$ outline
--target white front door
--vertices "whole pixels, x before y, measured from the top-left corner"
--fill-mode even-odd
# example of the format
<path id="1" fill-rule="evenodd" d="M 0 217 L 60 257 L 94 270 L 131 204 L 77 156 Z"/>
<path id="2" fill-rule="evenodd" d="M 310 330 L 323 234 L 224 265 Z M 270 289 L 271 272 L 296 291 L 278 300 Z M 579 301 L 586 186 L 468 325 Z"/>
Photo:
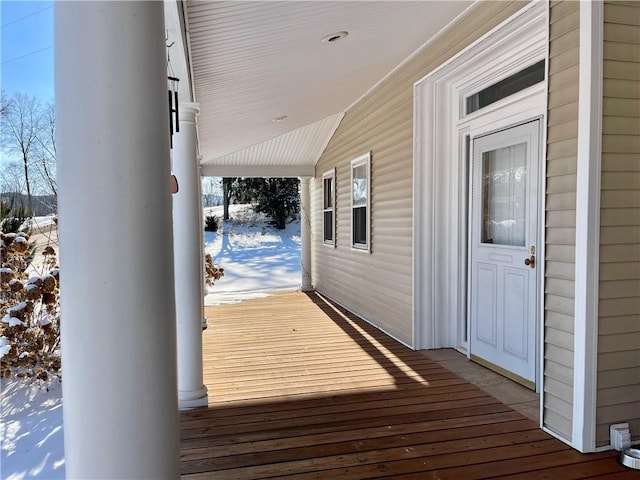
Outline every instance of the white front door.
<path id="1" fill-rule="evenodd" d="M 538 174 L 540 163 L 540 147 L 539 138 L 540 122 L 537 120 L 473 139 L 470 287 L 470 352 L 472 358 L 534 389 L 536 378 L 536 324 L 538 303 L 537 288 L 538 257 L 536 253 L 538 234 Z"/>

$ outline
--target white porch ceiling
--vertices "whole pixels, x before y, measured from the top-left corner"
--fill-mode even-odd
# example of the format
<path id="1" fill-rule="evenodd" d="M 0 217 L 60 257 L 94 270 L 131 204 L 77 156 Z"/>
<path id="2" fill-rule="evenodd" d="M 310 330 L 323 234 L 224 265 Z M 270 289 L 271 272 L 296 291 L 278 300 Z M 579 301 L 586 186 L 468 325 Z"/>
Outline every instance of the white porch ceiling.
<path id="1" fill-rule="evenodd" d="M 195 100 L 201 105 L 198 120 L 199 144 L 204 175 L 229 176 L 273 171 L 275 176 L 310 173 L 348 107 L 473 3 L 468 1 L 200 1 L 186 0 L 187 24 Z M 333 43 L 322 43 L 321 38 L 338 31 L 348 31 L 348 37 Z M 273 118 L 287 115 L 285 120 L 274 123 Z"/>

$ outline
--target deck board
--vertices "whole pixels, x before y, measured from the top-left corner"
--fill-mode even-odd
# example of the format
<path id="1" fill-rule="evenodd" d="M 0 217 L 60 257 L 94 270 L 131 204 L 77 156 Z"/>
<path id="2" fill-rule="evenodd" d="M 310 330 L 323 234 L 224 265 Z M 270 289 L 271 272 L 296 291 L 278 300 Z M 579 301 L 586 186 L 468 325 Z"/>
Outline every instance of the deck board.
<path id="1" fill-rule="evenodd" d="M 207 308 L 208 327 L 203 336 L 205 382 L 209 390 L 209 406 L 181 413 L 181 471 L 184 479 L 256 480 L 266 478 L 359 480 L 369 478 L 418 479 L 531 478 L 626 478 L 629 471 L 617 463 L 615 452 L 582 455 L 542 431 L 536 424 L 418 352 L 412 351 L 319 295 L 291 292 L 240 304 Z"/>

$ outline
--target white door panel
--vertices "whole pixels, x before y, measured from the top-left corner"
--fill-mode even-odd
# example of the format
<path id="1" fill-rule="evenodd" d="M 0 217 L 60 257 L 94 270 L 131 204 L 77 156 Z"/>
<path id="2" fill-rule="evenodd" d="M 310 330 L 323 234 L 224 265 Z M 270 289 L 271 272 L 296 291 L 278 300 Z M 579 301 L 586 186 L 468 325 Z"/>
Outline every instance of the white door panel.
<path id="1" fill-rule="evenodd" d="M 496 291 L 497 283 L 497 269 L 495 265 L 478 263 L 476 269 L 478 283 L 486 286 L 481 296 L 476 296 L 475 310 L 488 313 L 477 317 L 477 332 L 476 339 L 494 348 L 498 347 L 497 330 L 497 310 L 496 305 L 497 295 Z"/>
<path id="2" fill-rule="evenodd" d="M 535 386 L 536 368 L 537 269 L 535 263 L 535 247 L 538 236 L 538 172 L 540 161 L 539 120 L 473 139 L 473 147 L 470 264 L 471 309 L 470 314 L 470 351 L 472 356 L 511 374 L 515 378 L 530 386 Z"/>
<path id="3" fill-rule="evenodd" d="M 528 337 L 526 328 L 529 323 L 529 313 L 528 290 L 529 280 L 528 276 L 529 272 L 524 272 L 520 269 L 505 268 L 504 273 L 505 284 L 511 292 L 504 296 L 504 350 L 508 353 L 518 357 L 526 361 L 528 357 L 528 347 L 527 343 Z"/>

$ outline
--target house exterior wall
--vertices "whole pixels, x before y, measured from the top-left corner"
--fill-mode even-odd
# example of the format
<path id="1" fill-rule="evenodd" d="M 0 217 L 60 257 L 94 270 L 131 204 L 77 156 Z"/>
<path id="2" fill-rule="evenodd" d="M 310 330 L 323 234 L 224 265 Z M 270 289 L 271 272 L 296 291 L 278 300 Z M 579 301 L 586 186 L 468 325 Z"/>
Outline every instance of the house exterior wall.
<path id="1" fill-rule="evenodd" d="M 413 192 L 412 188 L 413 130 L 413 84 L 520 9 L 525 3 L 485 2 L 476 5 L 474 11 L 458 21 L 349 109 L 318 163 L 312 183 L 313 281 L 315 288 L 406 344 L 413 344 L 412 309 L 414 298 L 412 279 Z M 596 446 L 609 444 L 609 424 L 628 420 L 636 440 L 640 433 L 640 267 L 640 41 L 640 4 L 633 2 L 605 2 L 604 9 L 603 121 L 599 267 L 599 288 L 596 427 Z M 543 350 L 544 387 L 542 421 L 545 428 L 572 443 L 574 402 L 574 348 L 576 289 L 576 195 L 577 189 L 580 46 L 580 2 L 563 0 L 549 2 L 549 45 L 545 204 L 545 258 Z M 371 253 L 351 249 L 350 161 L 371 150 Z M 322 174 L 336 169 L 336 247 L 322 244 Z"/>
<path id="2" fill-rule="evenodd" d="M 604 2 L 603 120 L 601 188 L 599 272 L 598 351 L 596 435 L 596 446 L 609 445 L 609 424 L 628 421 L 635 440 L 640 440 L 640 2 Z"/>
<path id="3" fill-rule="evenodd" d="M 544 300 L 544 366 L 543 425 L 567 440 L 571 441 L 573 402 L 575 263 L 577 162 L 578 134 L 578 106 L 580 2 L 558 1 L 550 3 L 547 140 L 546 217 L 545 234 L 546 248 Z"/>
<path id="4" fill-rule="evenodd" d="M 477 5 L 472 13 L 465 16 L 363 98 L 347 112 L 316 166 L 315 177 L 312 181 L 313 282 L 316 289 L 406 344 L 413 344 L 412 304 L 413 300 L 412 269 L 413 187 L 413 84 L 524 6 L 525 2 L 488 2 Z M 371 150 L 371 253 L 351 249 L 350 175 L 350 160 Z M 336 168 L 336 247 L 323 245 L 322 188 L 322 174 Z"/>

